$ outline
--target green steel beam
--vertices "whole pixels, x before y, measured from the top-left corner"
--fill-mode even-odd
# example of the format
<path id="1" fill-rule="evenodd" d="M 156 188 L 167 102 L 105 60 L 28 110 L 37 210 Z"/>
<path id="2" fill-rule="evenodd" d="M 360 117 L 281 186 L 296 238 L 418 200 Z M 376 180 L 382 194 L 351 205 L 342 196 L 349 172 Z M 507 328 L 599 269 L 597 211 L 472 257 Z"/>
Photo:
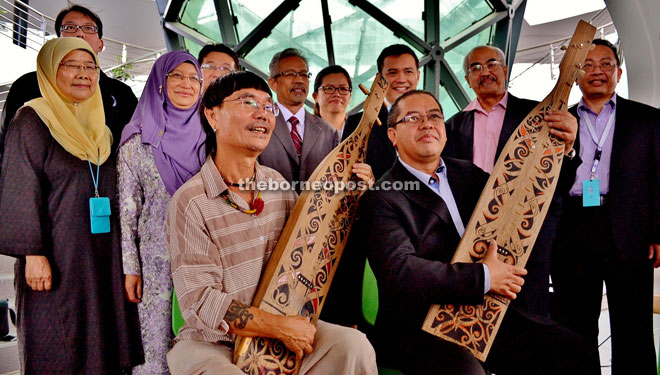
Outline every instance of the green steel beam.
<path id="1" fill-rule="evenodd" d="M 492 13 L 478 21 L 452 37 L 451 37 L 440 43 L 440 47 L 445 53 L 452 49 L 496 23 L 506 19 L 508 15 L 506 11 L 501 11 Z"/>
<path id="2" fill-rule="evenodd" d="M 440 22 L 440 5 L 438 0 L 425 0 L 423 16 L 425 27 L 425 39 L 432 47 L 427 56 L 431 57 L 431 63 L 424 65 L 424 82 L 423 86 L 425 90 L 434 94 L 436 98 L 439 96 L 440 74 L 440 62 L 444 52 L 438 48 L 440 37 L 440 32 L 439 28 Z"/>
<path id="3" fill-rule="evenodd" d="M 329 13 L 328 0 L 321 0 L 323 22 L 324 26 L 324 30 L 326 45 L 328 60 L 328 65 L 335 65 L 334 47 L 331 27 L 332 21 Z"/>
<path id="4" fill-rule="evenodd" d="M 202 46 L 214 42 L 212 39 L 185 25 L 179 22 L 169 22 L 165 21 L 164 24 L 165 29 L 173 32 Z"/>
<path id="5" fill-rule="evenodd" d="M 302 0 L 283 0 L 285 1 L 281 4 L 270 14 L 249 34 L 239 43 L 235 49 L 236 53 L 240 56 L 246 56 L 254 47 L 271 33 L 272 29 L 284 19 L 287 15 L 298 7 L 301 1 Z"/>
<path id="6" fill-rule="evenodd" d="M 401 38 L 422 53 L 427 54 L 432 49 L 431 45 L 417 36 L 407 28 L 395 20 L 375 6 L 366 0 L 348 0 L 349 3 L 359 8 L 385 26 L 393 32 L 395 36 Z"/>
<path id="7" fill-rule="evenodd" d="M 458 108 L 463 108 L 467 106 L 470 101 L 469 97 L 467 93 L 459 82 L 448 63 L 444 59 L 439 63 L 441 63 L 440 70 L 440 79 L 443 85 Z"/>
<path id="8" fill-rule="evenodd" d="M 218 24 L 222 39 L 222 43 L 231 47 L 235 47 L 238 43 L 238 39 L 236 27 L 237 20 L 231 9 L 230 0 L 214 0 Z"/>
<path id="9" fill-rule="evenodd" d="M 156 0 L 157 7 L 160 15 L 161 15 L 161 21 L 163 25 L 164 35 L 168 51 L 185 49 L 185 45 L 183 39 L 183 37 L 174 31 L 165 27 L 165 22 L 169 20 L 176 21 L 184 2 L 183 0 Z"/>

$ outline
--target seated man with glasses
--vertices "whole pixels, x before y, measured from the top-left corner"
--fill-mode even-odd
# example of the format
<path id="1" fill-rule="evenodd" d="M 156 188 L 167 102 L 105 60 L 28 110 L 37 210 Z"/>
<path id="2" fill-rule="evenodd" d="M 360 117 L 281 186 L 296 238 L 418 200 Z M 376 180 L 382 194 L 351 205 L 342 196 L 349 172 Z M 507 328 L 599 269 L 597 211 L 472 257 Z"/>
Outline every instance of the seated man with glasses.
<path id="1" fill-rule="evenodd" d="M 236 336 L 277 338 L 303 359 L 300 374 L 376 375 L 377 371 L 373 348 L 364 335 L 357 330 L 320 321 L 315 326 L 300 316 L 282 316 L 272 314 L 250 305 L 265 267 L 298 197 L 292 190 L 258 190 L 262 184 L 286 182 L 280 173 L 257 162 L 257 158 L 268 146 L 275 128 L 279 109 L 272 101 L 270 89 L 264 80 L 249 71 L 229 74 L 210 84 L 201 104 L 202 125 L 206 135 L 206 161 L 199 172 L 183 185 L 174 195 L 169 205 L 168 245 L 172 261 L 172 276 L 185 324 L 179 331 L 175 345 L 168 355 L 168 364 L 172 374 L 244 374 L 232 361 Z"/>
<path id="2" fill-rule="evenodd" d="M 205 92 L 209 85 L 216 79 L 239 69 L 239 64 L 238 55 L 229 47 L 220 43 L 215 44 L 207 44 L 201 49 L 198 55 L 198 60 L 202 69 L 203 81 L 202 93 Z"/>
<path id="3" fill-rule="evenodd" d="M 486 172 L 491 173 L 499 155 L 512 134 L 538 102 L 518 98 L 508 92 L 506 86 L 508 70 L 503 51 L 495 46 L 477 46 L 465 56 L 463 66 L 466 80 L 477 96 L 468 106 L 447 121 L 447 143 L 443 155 L 469 160 Z M 512 306 L 547 324 L 556 324 L 549 320 L 549 293 L 550 249 L 555 233 L 560 209 L 559 192 L 569 188 L 568 181 L 560 179 L 556 194 L 527 264 L 528 274 L 525 285 Z M 550 112 L 546 119 L 553 128 L 552 133 L 565 141 L 569 157 L 564 160 L 563 168 L 577 168 L 578 160 L 572 161 L 572 146 L 577 133 L 577 120 L 566 111 Z"/>
<path id="4" fill-rule="evenodd" d="M 482 375 L 485 367 L 499 375 L 504 374 L 584 374 L 581 362 L 596 355 L 580 348 L 586 343 L 577 335 L 560 327 L 539 324 L 512 309 L 506 313 L 486 363 L 482 364 L 465 348 L 426 333 L 421 328 L 430 306 L 439 303 L 481 304 L 487 292 L 514 299 L 523 286 L 526 270 L 502 262 L 497 257 L 497 244 L 492 242 L 482 263 L 450 263 L 454 253 L 489 175 L 468 161 L 445 157 L 443 150 L 447 139 L 441 106 L 433 94 L 422 91 L 410 91 L 401 95 L 393 102 L 388 119 L 388 136 L 398 153 L 395 163 L 376 184 L 376 188 L 366 192 L 360 201 L 359 218 L 351 232 L 357 234 L 355 246 L 365 251 L 378 283 L 379 309 L 371 339 L 379 360 L 401 369 L 407 374 L 439 374 Z"/>
<path id="5" fill-rule="evenodd" d="M 269 145 L 259 157 L 259 162 L 276 170 L 289 182 L 307 181 L 314 170 L 325 157 L 338 143 L 338 132 L 329 123 L 305 110 L 304 103 L 307 97 L 311 75 L 306 58 L 296 49 L 290 48 L 275 54 L 269 65 L 270 77 L 268 81 L 269 85 L 277 95 L 277 104 L 280 110 L 280 114 L 277 118 L 273 136 Z M 300 192 L 300 184 L 296 184 L 296 190 Z"/>
<path id="6" fill-rule="evenodd" d="M 99 85 L 102 97 L 106 123 L 113 135 L 113 150 L 117 147 L 123 128 L 131 118 L 137 104 L 137 99 L 129 86 L 118 80 L 109 77 L 101 71 L 99 79 Z M 55 30 L 58 37 L 76 37 L 84 39 L 98 55 L 103 49 L 103 25 L 99 17 L 92 11 L 79 5 L 74 5 L 61 11 L 57 16 L 55 22 Z M 8 94 L 0 122 L 0 161 L 2 156 L 6 128 L 19 108 L 27 101 L 41 96 L 39 89 L 36 72 L 30 72 L 17 79 L 12 85 Z"/>

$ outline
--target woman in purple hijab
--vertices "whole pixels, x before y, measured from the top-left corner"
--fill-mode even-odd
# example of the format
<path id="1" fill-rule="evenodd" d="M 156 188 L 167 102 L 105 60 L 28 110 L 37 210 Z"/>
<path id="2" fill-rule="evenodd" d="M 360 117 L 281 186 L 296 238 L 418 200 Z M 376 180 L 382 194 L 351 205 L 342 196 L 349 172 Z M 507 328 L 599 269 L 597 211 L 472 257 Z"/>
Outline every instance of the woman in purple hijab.
<path id="1" fill-rule="evenodd" d="M 172 51 L 161 56 L 154 64 L 139 102 L 131 120 L 123 130 L 118 155 L 118 182 L 123 265 L 127 298 L 138 305 L 142 338 L 145 355 L 145 364 L 134 368 L 132 374 L 168 374 L 166 357 L 172 337 L 171 322 L 172 286 L 169 254 L 167 248 L 165 223 L 167 208 L 171 195 L 186 181 L 198 172 L 204 160 L 204 150 L 201 146 L 205 139 L 198 112 L 202 76 L 197 60 L 185 51 Z"/>

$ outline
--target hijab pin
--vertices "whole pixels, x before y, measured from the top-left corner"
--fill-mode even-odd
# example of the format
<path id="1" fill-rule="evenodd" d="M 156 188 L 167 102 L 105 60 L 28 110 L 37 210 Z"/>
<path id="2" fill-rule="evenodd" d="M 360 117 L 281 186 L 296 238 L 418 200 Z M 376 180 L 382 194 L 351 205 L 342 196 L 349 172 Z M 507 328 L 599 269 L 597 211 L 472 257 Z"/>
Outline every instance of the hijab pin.
<path id="1" fill-rule="evenodd" d="M 159 88 L 159 94 L 162 94 L 162 85 L 160 85 Z"/>

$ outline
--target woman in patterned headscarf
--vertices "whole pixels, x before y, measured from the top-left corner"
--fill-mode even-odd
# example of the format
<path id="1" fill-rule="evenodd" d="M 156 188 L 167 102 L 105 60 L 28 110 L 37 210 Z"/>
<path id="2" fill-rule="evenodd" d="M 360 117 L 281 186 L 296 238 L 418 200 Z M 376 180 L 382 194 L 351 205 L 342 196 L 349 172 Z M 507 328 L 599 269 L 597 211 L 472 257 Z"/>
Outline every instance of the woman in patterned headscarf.
<path id="1" fill-rule="evenodd" d="M 121 234 L 126 293 L 129 300 L 138 304 L 143 345 L 145 353 L 145 364 L 133 369 L 133 374 L 159 374 L 168 373 L 166 357 L 172 337 L 171 320 L 172 286 L 169 253 L 167 247 L 165 222 L 168 203 L 172 194 L 186 181 L 198 172 L 204 160 L 204 149 L 200 146 L 205 139 L 197 110 L 200 99 L 201 73 L 197 60 L 185 51 L 172 51 L 162 56 L 155 62 L 134 115 L 123 131 L 120 143 L 118 164 Z"/>
<path id="2" fill-rule="evenodd" d="M 98 87 L 99 68 L 96 54 L 84 40 L 76 38 L 57 38 L 44 44 L 37 58 L 37 75 L 42 97 L 29 101 L 18 112 L 8 127 L 0 190 L 0 252 L 17 258 L 15 281 L 21 370 L 23 374 L 115 374 L 142 361 L 140 338 L 137 334 L 137 316 L 135 307 L 126 302 L 121 288 L 123 282 L 116 203 L 116 167 L 111 148 L 112 136 L 105 122 L 102 100 Z"/>

